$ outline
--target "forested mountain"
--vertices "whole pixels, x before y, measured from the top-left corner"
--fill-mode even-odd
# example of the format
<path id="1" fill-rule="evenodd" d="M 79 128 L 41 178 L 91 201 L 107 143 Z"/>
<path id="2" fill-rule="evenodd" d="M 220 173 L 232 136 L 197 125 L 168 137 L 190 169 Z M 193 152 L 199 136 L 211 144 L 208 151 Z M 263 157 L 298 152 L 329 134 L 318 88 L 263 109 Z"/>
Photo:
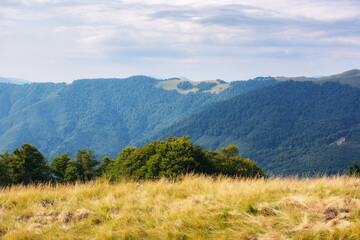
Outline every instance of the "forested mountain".
<path id="1" fill-rule="evenodd" d="M 219 94 L 205 92 L 182 94 L 174 90 L 167 90 L 158 85 L 163 81 L 143 76 L 137 76 L 124 79 L 106 79 L 76 80 L 72 84 L 58 83 L 35 83 L 20 85 L 5 83 L 0 83 L 0 152 L 7 150 L 11 151 L 25 142 L 34 145 L 44 154 L 49 157 L 66 152 L 74 155 L 78 149 L 88 148 L 96 151 L 97 155 L 116 155 L 125 147 L 129 145 L 136 146 L 152 136 L 158 131 L 169 126 L 173 123 L 205 109 L 215 103 L 257 88 L 278 83 L 273 79 L 234 82 L 226 89 L 217 93 Z"/>
<path id="2" fill-rule="evenodd" d="M 320 172 L 335 173 L 344 171 L 356 159 L 360 157 L 360 89 L 341 83 L 349 83 L 353 86 L 360 85 L 360 75 L 358 70 L 352 70 L 341 74 L 316 79 L 282 83 L 270 77 L 261 77 L 246 81 L 225 82 L 221 80 L 214 80 L 199 82 L 188 82 L 177 78 L 161 80 L 143 76 L 137 76 L 124 79 L 87 79 L 75 81 L 71 84 L 59 83 L 33 83 L 21 85 L 8 83 L 0 83 L 0 153 L 6 150 L 10 151 L 26 142 L 37 147 L 49 160 L 53 157 L 66 152 L 73 157 L 79 149 L 95 150 L 97 156 L 109 155 L 115 157 L 126 146 L 140 146 L 152 140 L 166 137 L 172 134 L 178 137 L 188 134 L 190 139 L 203 147 L 215 149 L 233 144 L 238 146 L 242 156 L 258 162 L 260 166 L 269 172 L 279 174 L 296 174 Z"/>
<path id="3" fill-rule="evenodd" d="M 171 134 L 178 136 L 188 134 L 190 139 L 204 147 L 216 149 L 232 143 L 238 146 L 243 157 L 247 157 L 259 163 L 262 168 L 276 174 L 310 174 L 322 172 L 331 173 L 342 173 L 355 159 L 359 159 L 360 155 L 360 89 L 349 86 L 331 82 L 320 84 L 309 82 L 296 82 L 290 81 L 252 91 L 246 94 L 234 97 L 210 107 L 204 111 L 179 122 L 170 127 L 155 137 L 163 138 Z"/>

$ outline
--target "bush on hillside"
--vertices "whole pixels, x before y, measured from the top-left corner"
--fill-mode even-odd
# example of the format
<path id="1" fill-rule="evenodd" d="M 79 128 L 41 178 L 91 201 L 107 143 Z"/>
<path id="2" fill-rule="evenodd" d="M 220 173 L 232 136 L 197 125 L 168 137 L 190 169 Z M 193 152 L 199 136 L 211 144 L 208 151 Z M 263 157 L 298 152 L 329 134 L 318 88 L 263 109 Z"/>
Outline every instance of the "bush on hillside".
<path id="1" fill-rule="evenodd" d="M 112 180 L 117 180 L 121 178 L 142 179 L 157 179 L 163 177 L 174 179 L 181 175 L 190 173 L 201 174 L 220 174 L 228 176 L 261 177 L 267 176 L 262 169 L 256 165 L 256 163 L 238 156 L 238 148 L 232 145 L 219 151 L 203 150 L 199 145 L 195 145 L 185 136 L 178 138 L 170 136 L 164 141 L 156 140 L 140 148 L 128 147 L 121 152 L 116 160 L 108 165 L 103 175 Z"/>
<path id="2" fill-rule="evenodd" d="M 37 148 L 29 144 L 26 143 L 21 146 L 21 149 L 15 148 L 12 155 L 7 151 L 0 155 L 0 185 L 19 184 L 24 184 L 26 185 L 32 183 L 46 182 L 50 180 L 50 168 L 44 156 L 39 152 Z"/>
<path id="3" fill-rule="evenodd" d="M 94 151 L 87 151 L 86 148 L 78 151 L 75 159 L 73 160 L 65 153 L 53 159 L 49 165 L 42 154 L 33 146 L 29 144 L 23 144 L 21 149 L 15 149 L 13 153 L 6 151 L 0 155 L 0 186 L 7 186 L 13 184 L 22 184 L 50 182 L 67 183 L 73 183 L 77 181 L 85 182 L 102 176 L 113 181 L 121 179 L 148 180 L 163 178 L 176 179 L 180 176 L 190 173 L 195 174 L 238 176 L 250 178 L 257 177 L 265 177 L 266 175 L 260 167 L 254 162 L 238 155 L 238 148 L 234 145 L 222 148 L 218 151 L 208 150 L 203 150 L 199 145 L 195 145 L 189 140 L 187 135 L 179 138 L 170 136 L 164 141 L 157 140 L 138 148 L 132 147 L 128 147 L 124 149 L 119 153 L 118 158 L 114 160 L 107 156 L 103 158 L 101 162 L 95 159 Z"/>

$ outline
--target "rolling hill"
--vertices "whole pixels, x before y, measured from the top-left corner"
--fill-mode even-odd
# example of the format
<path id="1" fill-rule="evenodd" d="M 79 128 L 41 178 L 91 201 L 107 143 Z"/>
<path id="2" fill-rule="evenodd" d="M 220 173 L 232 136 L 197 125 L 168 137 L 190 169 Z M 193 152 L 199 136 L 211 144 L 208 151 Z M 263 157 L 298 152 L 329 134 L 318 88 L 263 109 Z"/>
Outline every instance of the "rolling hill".
<path id="1" fill-rule="evenodd" d="M 137 76 L 124 79 L 108 79 L 76 80 L 72 84 L 58 83 L 35 83 L 20 85 L 4 83 L 0 84 L 0 153 L 7 149 L 11 151 L 15 148 L 26 142 L 35 146 L 43 153 L 50 158 L 64 152 L 74 155 L 78 149 L 86 148 L 94 150 L 100 155 L 110 155 L 115 156 L 125 147 L 129 145 L 136 145 L 153 135 L 158 131 L 186 117 L 205 109 L 215 103 L 263 86 L 276 84 L 275 80 L 268 79 L 267 81 L 258 80 L 230 83 L 228 88 L 215 94 L 205 92 L 181 94 L 175 90 L 167 90 L 158 86 L 163 82 L 153 78 L 141 76 Z"/>
<path id="2" fill-rule="evenodd" d="M 53 157 L 65 152 L 73 156 L 77 150 L 85 148 L 94 150 L 98 156 L 108 155 L 115 156 L 126 146 L 140 146 L 154 139 L 164 138 L 171 134 L 178 136 L 188 134 L 192 140 L 204 147 L 214 149 L 234 143 L 239 146 L 242 155 L 256 161 L 268 172 L 278 174 L 311 174 L 320 172 L 333 173 L 343 172 L 360 154 L 360 129 L 359 88 L 350 87 L 360 82 L 359 70 L 352 70 L 344 73 L 322 78 L 314 78 L 310 81 L 298 79 L 288 82 L 289 78 L 277 79 L 260 77 L 252 80 L 227 83 L 221 80 L 214 80 L 195 82 L 177 78 L 161 80 L 143 76 L 138 76 L 122 79 L 90 79 L 76 80 L 72 84 L 58 83 L 33 83 L 21 85 L 0 82 L 0 153 L 6 150 L 12 150 L 26 142 L 36 146 L 49 160 Z"/>

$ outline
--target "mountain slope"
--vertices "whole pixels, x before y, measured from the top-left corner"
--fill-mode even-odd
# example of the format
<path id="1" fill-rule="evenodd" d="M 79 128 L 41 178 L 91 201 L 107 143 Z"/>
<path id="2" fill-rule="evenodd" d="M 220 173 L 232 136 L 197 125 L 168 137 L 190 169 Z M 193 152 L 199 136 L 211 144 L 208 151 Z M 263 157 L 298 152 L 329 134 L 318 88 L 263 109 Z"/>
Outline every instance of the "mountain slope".
<path id="1" fill-rule="evenodd" d="M 202 112 L 184 120 L 163 131 L 158 137 L 164 137 L 170 134 L 177 136 L 188 134 L 191 140 L 205 147 L 213 149 L 233 143 L 240 147 L 240 151 L 245 157 L 249 157 L 266 170 L 278 174 L 298 174 L 318 172 L 336 173 L 345 169 L 360 155 L 360 90 L 349 86 L 336 83 L 325 83 L 320 85 L 309 82 L 286 82 L 253 91 L 241 96 L 237 96 L 226 101 L 217 104 Z M 338 141 L 339 145 L 335 142 L 343 137 L 346 141 Z"/>
<path id="2" fill-rule="evenodd" d="M 229 88 L 217 94 L 203 93 L 180 94 L 176 91 L 170 91 L 157 87 L 160 81 L 152 78 L 140 76 L 123 79 L 99 79 L 74 81 L 72 84 L 34 83 L 24 85 L 6 84 L 0 84 L 0 152 L 11 150 L 25 142 L 37 146 L 41 152 L 48 156 L 53 156 L 60 153 L 67 152 L 73 155 L 79 149 L 86 148 L 95 150 L 99 155 L 115 155 L 128 145 L 136 145 L 153 135 L 158 131 L 185 117 L 189 116 L 202 110 L 217 102 L 262 86 L 276 84 L 276 80 L 261 81 L 233 82 Z"/>

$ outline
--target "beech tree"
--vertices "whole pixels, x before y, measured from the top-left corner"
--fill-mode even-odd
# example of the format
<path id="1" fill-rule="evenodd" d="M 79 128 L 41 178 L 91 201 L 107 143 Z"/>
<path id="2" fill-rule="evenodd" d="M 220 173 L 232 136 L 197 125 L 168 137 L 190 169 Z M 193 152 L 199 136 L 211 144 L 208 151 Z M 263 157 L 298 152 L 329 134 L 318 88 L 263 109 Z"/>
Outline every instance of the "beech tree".
<path id="1" fill-rule="evenodd" d="M 65 177 L 67 173 L 67 168 L 68 168 L 70 164 L 71 158 L 68 157 L 67 153 L 63 153 L 60 157 L 57 157 L 52 160 L 51 164 L 53 168 L 52 170 L 54 174 L 55 180 L 60 182 L 64 182 L 65 181 Z"/>
<path id="2" fill-rule="evenodd" d="M 94 151 L 93 150 L 87 151 L 87 149 L 85 148 L 81 150 L 78 150 L 74 164 L 74 165 L 76 169 L 79 180 L 84 181 L 92 180 L 96 178 L 99 172 L 99 168 L 96 167 L 99 165 L 99 161 L 97 161 L 94 155 Z"/>
<path id="3" fill-rule="evenodd" d="M 181 175 L 189 173 L 208 174 L 221 174 L 229 176 L 256 177 L 265 177 L 266 175 L 260 167 L 253 161 L 238 156 L 239 151 L 235 145 L 231 145 L 225 148 L 221 148 L 220 151 L 204 150 L 199 145 L 195 145 L 189 140 L 187 135 L 179 138 L 170 135 L 165 141 L 154 141 L 139 148 L 128 147 L 120 152 L 118 157 L 115 161 L 111 163 L 111 167 L 105 168 L 104 176 L 112 180 L 116 180 L 122 178 L 145 179 L 157 179 L 162 177 L 171 178 L 176 178 Z"/>
<path id="4" fill-rule="evenodd" d="M 39 152 L 37 148 L 29 144 L 26 143 L 21 146 L 21 149 L 16 148 L 13 153 L 14 153 L 10 160 L 9 166 L 10 166 L 13 172 L 13 179 L 14 183 L 22 183 L 26 185 L 30 183 L 47 182 L 50 178 L 50 168 L 44 156 Z"/>

